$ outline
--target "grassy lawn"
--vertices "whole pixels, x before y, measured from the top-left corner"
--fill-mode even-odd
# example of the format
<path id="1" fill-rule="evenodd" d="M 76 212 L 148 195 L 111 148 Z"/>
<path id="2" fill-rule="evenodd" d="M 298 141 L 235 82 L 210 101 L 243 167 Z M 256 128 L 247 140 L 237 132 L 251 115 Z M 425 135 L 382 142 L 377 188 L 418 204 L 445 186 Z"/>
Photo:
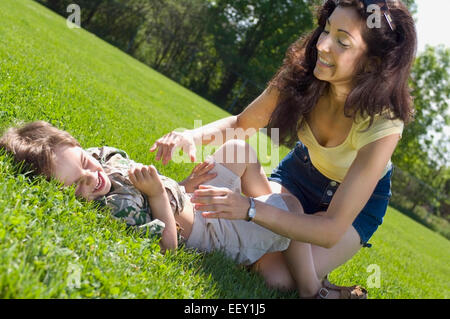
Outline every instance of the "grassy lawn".
<path id="1" fill-rule="evenodd" d="M 126 230 L 124 225 L 112 219 L 107 212 L 77 200 L 71 189 L 61 190 L 56 183 L 39 179 L 31 182 L 26 176 L 16 174 L 9 158 L 0 153 L 0 298 L 291 298 L 297 295 L 267 289 L 260 277 L 241 268 L 219 254 L 206 255 L 184 249 L 162 256 L 157 243 Z M 0 4 L 1 19 L 0 28 L 0 130 L 20 121 L 45 120 L 73 134 L 84 147 L 108 145 L 124 149 L 135 160 L 144 163 L 153 163 L 155 154 L 147 151 L 156 139 L 175 128 L 193 128 L 195 119 L 205 123 L 227 116 L 226 112 L 83 30 L 67 28 L 64 19 L 31 0 L 2 0 Z M 350 261 L 333 272 L 330 276 L 335 284 L 360 284 L 368 288 L 370 298 L 450 298 L 450 244 L 448 240 L 389 207 L 385 221 L 371 241 L 372 249 L 363 249 Z M 187 175 L 195 164 L 172 163 L 164 167 L 158 162 L 156 166 L 161 173 L 179 181 Z M 374 270 L 379 272 L 379 287 L 367 287 Z M 281 147 L 280 159 L 289 151 Z M 256 147 L 258 141 L 255 137 L 249 142 Z"/>

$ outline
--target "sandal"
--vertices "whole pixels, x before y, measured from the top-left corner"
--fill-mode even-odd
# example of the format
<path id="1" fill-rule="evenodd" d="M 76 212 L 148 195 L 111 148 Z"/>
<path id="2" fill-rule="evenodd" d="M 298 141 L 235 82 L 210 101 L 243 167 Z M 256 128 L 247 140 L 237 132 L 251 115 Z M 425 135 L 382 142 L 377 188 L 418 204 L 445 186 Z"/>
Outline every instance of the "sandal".
<path id="1" fill-rule="evenodd" d="M 367 299 L 368 295 L 367 290 L 362 287 L 358 285 L 353 286 L 349 287 L 341 286 L 337 286 L 330 283 L 328 279 L 328 274 L 322 282 L 322 288 L 320 288 L 318 292 L 314 297 L 314 299 L 328 299 L 329 290 L 339 291 L 340 294 L 339 299 Z"/>

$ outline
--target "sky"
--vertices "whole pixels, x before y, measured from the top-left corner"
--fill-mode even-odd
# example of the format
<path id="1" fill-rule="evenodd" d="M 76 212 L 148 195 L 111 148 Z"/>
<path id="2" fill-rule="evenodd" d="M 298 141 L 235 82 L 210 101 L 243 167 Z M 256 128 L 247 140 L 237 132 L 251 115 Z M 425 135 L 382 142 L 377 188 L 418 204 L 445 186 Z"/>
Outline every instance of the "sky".
<path id="1" fill-rule="evenodd" d="M 415 0 L 418 7 L 417 14 L 416 13 L 417 22 L 416 26 L 418 35 L 418 48 L 419 54 L 424 48 L 426 43 L 434 46 L 439 44 L 443 44 L 450 48 L 450 29 L 448 24 L 450 19 L 450 0 Z"/>

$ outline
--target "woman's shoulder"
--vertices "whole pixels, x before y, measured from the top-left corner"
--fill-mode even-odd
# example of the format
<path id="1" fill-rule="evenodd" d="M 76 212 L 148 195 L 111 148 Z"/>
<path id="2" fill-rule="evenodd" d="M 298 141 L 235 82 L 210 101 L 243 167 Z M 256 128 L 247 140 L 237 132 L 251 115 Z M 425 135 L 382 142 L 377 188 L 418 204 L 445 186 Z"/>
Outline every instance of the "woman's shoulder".
<path id="1" fill-rule="evenodd" d="M 402 119 L 396 118 L 394 113 L 390 109 L 386 109 L 380 113 L 373 116 L 373 120 L 370 116 L 365 115 L 365 116 L 358 114 L 355 119 L 355 128 L 358 131 L 362 131 L 371 130 L 375 129 L 380 126 L 387 126 L 404 127 L 404 123 Z"/>
<path id="2" fill-rule="evenodd" d="M 362 117 L 360 116 L 355 120 L 355 124 L 352 131 L 352 141 L 355 148 L 358 149 L 369 143 L 389 135 L 394 134 L 400 134 L 401 137 L 404 127 L 404 122 L 400 119 L 396 118 L 391 110 L 386 110 L 381 113 L 374 116 L 373 119 L 369 116 Z"/>

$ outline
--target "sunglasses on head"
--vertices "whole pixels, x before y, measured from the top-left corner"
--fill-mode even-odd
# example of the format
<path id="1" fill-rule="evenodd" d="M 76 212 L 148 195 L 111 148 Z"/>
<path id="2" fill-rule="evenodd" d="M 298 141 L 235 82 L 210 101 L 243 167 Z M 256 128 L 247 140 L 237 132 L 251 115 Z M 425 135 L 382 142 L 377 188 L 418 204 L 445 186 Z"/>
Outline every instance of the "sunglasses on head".
<path id="1" fill-rule="evenodd" d="M 393 22 L 393 20 L 390 14 L 389 13 L 389 8 L 387 4 L 386 0 L 359 0 L 364 6 L 364 7 L 367 12 L 367 8 L 371 5 L 377 5 L 380 9 L 386 19 L 387 22 L 392 31 L 395 31 L 395 26 Z M 339 0 L 337 2 L 337 4 L 339 4 Z"/>
<path id="2" fill-rule="evenodd" d="M 385 17 L 392 31 L 396 30 L 394 25 L 393 20 L 389 13 L 389 8 L 387 4 L 386 0 L 358 0 L 363 3 L 366 10 L 367 10 L 368 6 L 372 5 L 374 4 L 379 6 L 381 11 Z"/>

